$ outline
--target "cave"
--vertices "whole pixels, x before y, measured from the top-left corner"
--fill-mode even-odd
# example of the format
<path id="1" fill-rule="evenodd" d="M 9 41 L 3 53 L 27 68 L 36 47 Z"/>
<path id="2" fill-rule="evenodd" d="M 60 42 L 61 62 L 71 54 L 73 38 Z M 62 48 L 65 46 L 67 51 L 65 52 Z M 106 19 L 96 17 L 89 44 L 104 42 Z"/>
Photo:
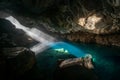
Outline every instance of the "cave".
<path id="1" fill-rule="evenodd" d="M 120 0 L 0 0 L 0 80 L 120 80 L 120 23 Z"/>

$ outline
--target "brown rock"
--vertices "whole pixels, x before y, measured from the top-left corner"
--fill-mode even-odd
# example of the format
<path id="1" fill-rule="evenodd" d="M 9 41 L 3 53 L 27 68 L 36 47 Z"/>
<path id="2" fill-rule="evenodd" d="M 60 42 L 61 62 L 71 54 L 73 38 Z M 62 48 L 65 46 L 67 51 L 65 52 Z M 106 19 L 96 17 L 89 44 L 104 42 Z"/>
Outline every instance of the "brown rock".
<path id="1" fill-rule="evenodd" d="M 64 60 L 60 62 L 58 63 L 60 63 L 58 67 L 58 70 L 57 68 L 54 76 L 55 77 L 54 80 L 98 80 L 98 79 L 93 70 L 94 67 L 92 63 L 91 58 L 87 57 L 83 58 L 76 58 Z"/>

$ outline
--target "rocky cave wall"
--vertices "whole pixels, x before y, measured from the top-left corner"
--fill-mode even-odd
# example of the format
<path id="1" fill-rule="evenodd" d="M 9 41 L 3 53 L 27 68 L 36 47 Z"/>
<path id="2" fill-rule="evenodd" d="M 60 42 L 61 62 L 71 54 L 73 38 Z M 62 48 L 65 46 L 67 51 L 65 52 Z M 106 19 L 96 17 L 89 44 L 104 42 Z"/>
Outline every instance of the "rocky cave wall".
<path id="1" fill-rule="evenodd" d="M 11 2 L 15 4 L 20 4 L 18 5 L 22 7 L 22 9 L 24 8 L 26 12 L 22 12 L 23 14 L 27 12 L 29 13 L 26 15 L 30 18 L 32 16 L 28 16 L 30 13 L 33 16 L 37 16 L 30 19 L 28 19 L 28 21 L 21 21 L 25 19 L 20 20 L 22 24 L 30 26 L 30 27 L 40 23 L 44 23 L 45 24 L 45 28 L 53 33 L 55 33 L 59 34 L 65 39 L 72 41 L 78 41 L 83 42 L 96 43 L 106 45 L 111 45 L 120 46 L 120 35 L 119 37 L 120 31 L 120 23 L 119 25 L 120 19 L 120 1 L 118 0 L 95 0 L 54 0 L 48 0 L 50 1 L 44 0 L 16 0 L 18 1 L 12 0 L 7 0 L 5 1 Z M 25 16 L 21 16 L 24 18 L 27 17 Z M 20 8 L 19 12 L 21 10 Z M 31 20 L 33 22 L 31 23 Z"/>
<path id="2" fill-rule="evenodd" d="M 120 28 L 119 27 L 119 15 L 120 17 L 119 10 L 119 1 L 115 0 L 105 0 L 107 1 L 99 0 L 100 1 L 96 0 L 74 0 L 76 1 L 70 0 L 52 0 L 46 1 L 40 0 L 42 1 L 36 0 L 33 4 L 32 0 L 22 0 L 23 5 L 29 9 L 33 12 L 37 13 L 41 13 L 44 17 L 44 21 L 48 23 L 50 25 L 50 29 L 52 26 L 55 30 L 51 29 L 53 30 L 53 32 L 57 30 L 58 32 L 63 33 L 68 33 L 72 31 L 75 32 L 81 30 L 79 31 L 83 31 L 98 34 L 107 34 L 117 32 L 119 32 Z"/>
<path id="3" fill-rule="evenodd" d="M 120 23 L 119 25 L 120 19 L 120 1 L 118 0 L 105 0 L 107 1 L 101 0 L 48 0 L 0 0 L 0 15 L 1 13 L 0 18 L 5 18 L 4 15 L 10 16 L 11 15 L 13 16 L 20 21 L 21 24 L 31 27 L 37 26 L 40 27 L 40 23 L 43 23 L 45 28 L 46 29 L 51 32 L 61 36 L 63 38 L 72 41 L 76 41 L 90 43 L 96 43 L 104 45 L 111 45 L 120 46 Z M 10 24 L 11 23 L 3 19 L 0 19 L 0 49 L 1 47 L 0 56 L 0 68 L 1 72 L 0 72 L 2 75 L 0 77 L 4 79 L 13 79 L 17 76 L 22 75 L 27 71 L 28 71 L 34 66 L 35 62 L 35 56 L 33 52 L 26 48 L 25 47 L 30 44 L 34 42 L 34 40 L 28 40 L 30 39 L 22 30 L 16 29 L 14 25 Z M 65 70 L 67 69 L 62 70 L 62 69 L 59 70 L 63 72 L 61 73 L 58 72 L 58 75 L 56 75 L 56 78 L 62 76 L 59 76 L 60 73 L 63 77 L 65 75 L 61 74 L 67 71 Z M 20 13 L 16 12 L 18 11 L 22 13 Z M 9 76 L 5 78 L 4 76 Z M 68 73 L 70 72 L 68 71 L 66 72 Z M 4 25 L 7 24 L 9 25 Z M 96 80 L 96 76 L 95 79 Z"/>

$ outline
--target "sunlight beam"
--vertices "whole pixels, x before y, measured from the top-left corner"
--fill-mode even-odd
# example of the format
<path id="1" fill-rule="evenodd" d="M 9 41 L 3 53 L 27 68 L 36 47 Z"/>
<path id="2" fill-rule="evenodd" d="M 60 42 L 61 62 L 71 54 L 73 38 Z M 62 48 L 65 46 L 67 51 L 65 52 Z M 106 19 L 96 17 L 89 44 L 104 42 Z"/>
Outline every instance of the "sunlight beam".
<path id="1" fill-rule="evenodd" d="M 52 42 L 56 41 L 56 39 L 49 35 L 48 35 L 41 31 L 36 28 L 29 28 L 25 26 L 24 26 L 21 24 L 20 23 L 18 20 L 11 16 L 7 17 L 5 19 L 10 21 L 13 25 L 15 25 L 16 28 L 21 29 L 25 32 L 27 32 L 25 33 L 33 39 L 39 42 L 41 43 L 39 43 L 36 45 L 35 45 L 32 47 L 30 49 L 37 54 L 43 51 L 48 48 L 48 44 L 52 43 Z"/>

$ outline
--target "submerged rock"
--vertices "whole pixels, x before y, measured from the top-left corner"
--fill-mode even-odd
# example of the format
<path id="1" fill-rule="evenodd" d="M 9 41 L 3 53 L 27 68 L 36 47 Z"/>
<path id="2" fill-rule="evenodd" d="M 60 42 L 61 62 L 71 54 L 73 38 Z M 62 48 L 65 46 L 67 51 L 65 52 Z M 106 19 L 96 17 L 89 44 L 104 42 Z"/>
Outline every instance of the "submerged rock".
<path id="1" fill-rule="evenodd" d="M 98 80 L 98 78 L 94 72 L 94 67 L 92 63 L 91 58 L 87 57 L 83 58 L 76 58 L 64 60 L 60 60 L 59 64 L 57 65 L 59 65 L 55 72 L 54 78 L 55 77 L 54 79 L 57 80 Z"/>
<path id="2" fill-rule="evenodd" d="M 0 61 L 0 66 L 3 66 L 3 68 L 0 68 L 0 69 L 4 71 L 5 75 L 4 73 L 4 76 L 8 76 L 8 80 L 10 78 L 16 78 L 18 76 L 22 75 L 27 71 L 28 71 L 32 68 L 35 63 L 35 54 L 33 52 L 26 48 L 22 47 L 15 47 L 13 48 L 3 48 L 1 52 L 0 59 L 3 61 Z"/>

